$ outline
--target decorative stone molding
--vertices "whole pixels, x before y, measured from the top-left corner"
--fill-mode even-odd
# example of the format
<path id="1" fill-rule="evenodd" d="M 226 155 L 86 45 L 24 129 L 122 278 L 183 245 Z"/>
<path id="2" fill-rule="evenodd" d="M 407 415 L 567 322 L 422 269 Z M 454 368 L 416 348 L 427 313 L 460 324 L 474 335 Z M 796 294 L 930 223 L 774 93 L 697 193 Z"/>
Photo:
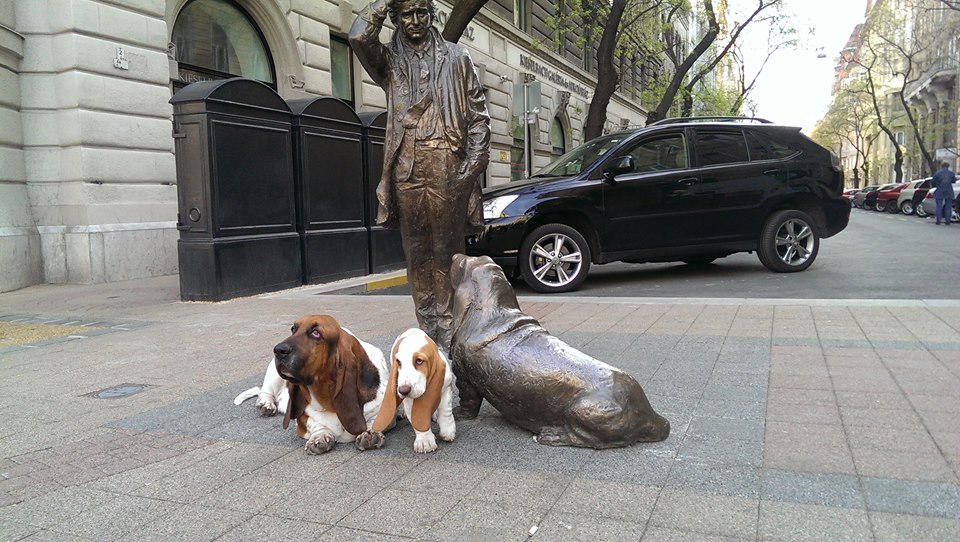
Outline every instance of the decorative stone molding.
<path id="1" fill-rule="evenodd" d="M 9 28 L 0 24 L 0 65 L 9 69 L 15 72 L 19 72 L 19 64 L 23 57 L 24 36 Z"/>

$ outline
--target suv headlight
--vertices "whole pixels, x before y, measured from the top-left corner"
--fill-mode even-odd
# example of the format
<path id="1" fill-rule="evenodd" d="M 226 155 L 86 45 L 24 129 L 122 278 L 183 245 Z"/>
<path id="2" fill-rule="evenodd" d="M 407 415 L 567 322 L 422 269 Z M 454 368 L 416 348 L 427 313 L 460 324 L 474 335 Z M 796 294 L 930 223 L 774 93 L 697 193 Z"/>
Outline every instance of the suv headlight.
<path id="1" fill-rule="evenodd" d="M 483 216 L 484 220 L 508 216 L 504 214 L 505 209 L 514 201 L 518 198 L 518 195 L 505 195 L 503 196 L 499 196 L 483 202 Z"/>

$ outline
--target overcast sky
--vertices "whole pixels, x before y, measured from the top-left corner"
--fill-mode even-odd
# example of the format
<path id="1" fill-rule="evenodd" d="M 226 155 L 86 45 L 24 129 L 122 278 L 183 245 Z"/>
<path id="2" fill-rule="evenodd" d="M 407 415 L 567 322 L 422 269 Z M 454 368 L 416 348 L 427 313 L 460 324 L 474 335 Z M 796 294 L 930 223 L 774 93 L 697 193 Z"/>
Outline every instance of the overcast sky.
<path id="1" fill-rule="evenodd" d="M 794 15 L 794 26 L 808 44 L 795 50 L 779 50 L 767 65 L 750 97 L 757 105 L 756 115 L 779 123 L 801 126 L 808 135 L 818 120 L 824 115 L 829 104 L 831 88 L 834 77 L 834 67 L 840 51 L 845 45 L 855 25 L 863 21 L 866 0 L 787 0 L 785 11 Z M 741 8 L 757 4 L 755 0 L 730 0 L 731 7 L 738 4 Z M 756 32 L 748 38 L 765 43 L 765 32 Z M 818 58 L 820 46 L 826 58 Z"/>

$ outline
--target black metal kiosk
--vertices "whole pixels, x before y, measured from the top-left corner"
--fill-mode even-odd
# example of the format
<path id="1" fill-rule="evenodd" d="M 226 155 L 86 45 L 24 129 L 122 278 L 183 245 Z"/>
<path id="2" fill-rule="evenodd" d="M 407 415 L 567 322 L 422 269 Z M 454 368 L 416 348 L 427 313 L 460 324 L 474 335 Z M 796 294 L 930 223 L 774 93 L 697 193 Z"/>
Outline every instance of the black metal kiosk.
<path id="1" fill-rule="evenodd" d="M 399 230 L 386 229 L 375 224 L 377 208 L 376 190 L 382 176 L 387 113 L 386 111 L 360 112 L 359 117 L 363 125 L 364 161 L 364 181 L 368 196 L 368 225 L 370 233 L 370 273 L 377 273 L 402 268 L 405 261 Z"/>
<path id="2" fill-rule="evenodd" d="M 287 102 L 293 114 L 295 176 L 297 192 L 298 228 L 302 236 L 303 280 L 306 285 L 368 274 L 369 264 L 363 173 L 362 126 L 359 117 L 348 104 L 335 97 L 323 96 Z"/>
<path id="3" fill-rule="evenodd" d="M 174 108 L 174 131 L 178 186 L 178 247 L 181 300 L 218 301 L 234 297 L 298 286 L 302 281 L 300 236 L 297 231 L 290 109 L 276 93 L 263 83 L 240 78 L 191 84 L 175 94 L 170 101 Z"/>

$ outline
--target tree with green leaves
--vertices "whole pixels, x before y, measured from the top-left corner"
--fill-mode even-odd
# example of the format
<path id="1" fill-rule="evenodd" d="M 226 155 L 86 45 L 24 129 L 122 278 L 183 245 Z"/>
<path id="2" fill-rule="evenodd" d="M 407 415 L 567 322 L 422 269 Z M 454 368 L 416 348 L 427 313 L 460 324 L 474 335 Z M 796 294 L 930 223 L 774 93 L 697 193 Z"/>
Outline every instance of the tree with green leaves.
<path id="1" fill-rule="evenodd" d="M 828 148 L 834 149 L 837 155 L 843 159 L 848 150 L 853 154 L 853 164 L 849 172 L 855 189 L 870 184 L 871 167 L 870 160 L 873 147 L 881 132 L 874 114 L 872 100 L 863 82 L 855 82 L 839 90 L 834 96 L 827 113 L 814 129 L 812 136 L 815 141 Z"/>

